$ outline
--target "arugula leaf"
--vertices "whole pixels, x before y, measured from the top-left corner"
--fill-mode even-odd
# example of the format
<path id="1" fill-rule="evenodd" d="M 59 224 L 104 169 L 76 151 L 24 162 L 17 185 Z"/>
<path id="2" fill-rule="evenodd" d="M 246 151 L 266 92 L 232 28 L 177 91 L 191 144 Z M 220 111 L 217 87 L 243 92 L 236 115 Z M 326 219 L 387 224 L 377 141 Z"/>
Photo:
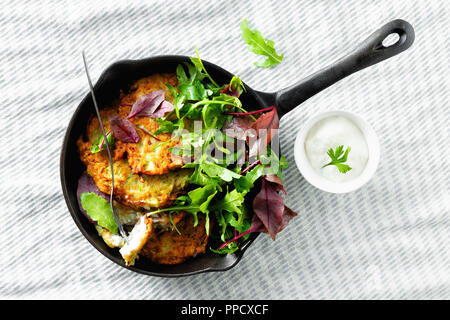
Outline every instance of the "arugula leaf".
<path id="1" fill-rule="evenodd" d="M 204 99 L 192 104 L 187 104 L 181 109 L 185 113 L 183 117 L 186 117 L 191 119 L 200 118 L 202 115 L 202 111 L 206 106 L 211 104 L 216 105 L 215 108 L 219 108 L 222 112 L 220 116 L 221 119 L 226 120 L 227 116 L 222 113 L 228 111 L 234 109 L 232 108 L 237 108 L 242 110 L 242 104 L 238 98 L 224 94 L 220 94 L 219 96 L 216 96 L 211 99 Z M 201 105 L 204 108 L 200 109 Z M 222 127 L 217 126 L 218 129 Z M 222 124 L 223 127 L 224 120 Z"/>
<path id="2" fill-rule="evenodd" d="M 154 135 L 157 135 L 161 133 L 170 133 L 174 131 L 177 126 L 177 124 L 175 124 L 172 122 L 167 120 L 156 118 L 155 120 L 157 121 L 160 127 L 154 133 Z"/>
<path id="3" fill-rule="evenodd" d="M 191 100 L 196 101 L 201 100 L 206 98 L 213 93 L 212 92 L 212 91 L 205 89 L 204 85 L 199 81 L 197 79 L 193 84 L 185 83 L 178 85 L 178 89 L 180 90 L 180 94 L 182 94 L 186 100 Z"/>
<path id="4" fill-rule="evenodd" d="M 172 84 L 168 83 L 165 84 L 168 89 L 170 93 L 175 99 L 177 98 L 179 94 L 177 90 Z"/>
<path id="5" fill-rule="evenodd" d="M 219 86 L 212 78 L 206 70 L 201 60 L 199 54 L 198 49 L 199 48 L 195 47 L 196 53 L 196 58 L 192 57 L 190 59 L 191 61 L 200 73 L 202 75 L 205 77 L 207 77 L 211 82 L 211 83 L 215 85 L 215 87 L 219 87 Z"/>
<path id="6" fill-rule="evenodd" d="M 206 129 L 221 129 L 223 126 L 226 120 L 226 118 L 223 114 L 223 105 L 219 104 L 218 104 L 213 103 L 205 105 L 202 109 L 202 116 L 204 124 Z M 219 101 L 218 99 L 213 99 L 214 102 L 214 100 Z"/>
<path id="7" fill-rule="evenodd" d="M 239 115 L 248 117 L 250 121 L 247 127 L 264 128 L 278 127 L 278 119 L 274 107 L 264 109 L 260 112 L 269 111 L 257 119 L 244 109 L 239 96 L 246 90 L 239 77 L 233 77 L 228 85 L 219 86 L 207 72 L 196 49 L 197 58 L 191 58 L 192 64 L 186 63 L 179 65 L 176 70 L 178 81 L 177 87 L 165 84 L 174 99 L 174 112 L 162 119 L 156 119 L 161 127 L 154 134 L 174 132 L 180 138 L 181 146 L 170 148 L 170 151 L 194 160 L 182 167 L 194 169 L 188 180 L 195 189 L 177 198 L 172 207 L 164 208 L 149 213 L 167 212 L 171 213 L 183 210 L 195 216 L 195 226 L 198 221 L 197 216 L 200 212 L 206 216 L 206 229 L 209 233 L 209 213 L 214 212 L 222 241 L 236 237 L 246 240 L 252 232 L 267 232 L 263 224 L 256 218 L 259 223 L 252 227 L 252 217 L 246 209 L 245 199 L 257 180 L 263 177 L 271 177 L 267 181 L 272 184 L 276 191 L 282 190 L 281 170 L 288 165 L 284 158 L 279 158 L 270 148 L 262 155 L 257 155 L 257 161 L 242 171 L 242 163 L 236 162 L 245 149 L 232 153 L 226 147 L 236 143 L 236 137 L 228 136 L 222 131 L 221 135 L 216 134 L 217 129 L 223 130 L 226 122 L 232 123 L 237 111 L 241 111 Z M 240 242 L 227 240 L 219 250 L 211 250 L 218 253 L 231 253 L 237 250 Z M 204 125 L 201 132 L 192 131 L 192 122 L 184 119 L 201 119 Z M 227 155 L 227 159 L 235 159 L 236 166 L 231 168 L 228 161 L 217 159 L 220 153 Z M 265 146 L 270 143 L 271 138 L 267 137 Z M 181 132 L 185 125 L 189 132 Z M 177 117 L 174 121 L 172 116 L 175 112 Z M 266 40 L 261 37 L 266 46 Z"/>
<path id="8" fill-rule="evenodd" d="M 264 175 L 269 175 L 273 174 L 278 176 L 281 179 L 283 179 L 282 172 L 282 170 L 288 167 L 288 162 L 286 161 L 284 155 L 279 158 L 277 154 L 270 148 L 269 147 L 266 154 L 261 155 L 259 158 L 261 162 L 262 166 L 263 164 L 265 168 L 264 173 Z"/>
<path id="9" fill-rule="evenodd" d="M 181 235 L 181 233 L 178 229 L 176 225 L 173 220 L 172 213 L 169 213 L 169 219 L 171 223 L 174 230 L 180 235 Z"/>
<path id="10" fill-rule="evenodd" d="M 221 228 L 221 232 L 220 239 L 224 242 L 231 238 L 235 237 L 237 233 L 243 233 L 250 228 L 251 224 L 251 219 L 244 205 L 238 209 L 242 210 L 236 219 L 236 213 L 224 211 L 215 211 L 216 218 L 218 223 Z M 227 253 L 228 254 L 232 253 L 239 249 L 238 241 L 232 241 L 227 244 L 219 250 L 217 250 L 210 248 L 210 250 L 216 253 L 223 254 Z M 242 239 L 244 242 L 250 235 L 250 233 L 246 234 L 243 234 Z"/>
<path id="11" fill-rule="evenodd" d="M 210 247 L 210 250 L 215 253 L 224 255 L 231 254 L 235 252 L 239 249 L 237 242 L 232 242 L 228 244 L 227 245 L 227 246 L 219 250 L 215 249 L 214 249 Z M 221 236 L 222 241 L 227 241 L 224 239 L 227 239 L 233 237 L 233 235 L 232 230 L 228 229 L 226 229 Z M 220 216 L 224 222 L 223 223 L 223 224 L 227 223 L 222 216 L 221 214 Z M 244 241 L 245 240 L 247 239 L 249 235 L 243 237 Z M 216 217 L 218 221 L 220 221 L 218 217 Z"/>
<path id="12" fill-rule="evenodd" d="M 288 162 L 286 161 L 284 156 L 278 157 L 275 152 L 270 148 L 267 153 L 259 157 L 260 160 L 255 161 L 250 167 L 245 170 L 252 169 L 247 171 L 245 176 L 252 184 L 262 176 L 275 175 L 281 180 L 283 179 L 282 170 L 288 167 Z"/>
<path id="13" fill-rule="evenodd" d="M 238 98 L 242 93 L 242 92 L 246 91 L 246 90 L 240 78 L 234 75 L 230 82 L 221 92 L 234 97 Z"/>
<path id="14" fill-rule="evenodd" d="M 199 165 L 201 166 L 201 168 L 208 176 L 213 177 L 218 177 L 225 181 L 230 182 L 234 179 L 238 179 L 242 176 L 228 169 L 212 163 L 203 163 Z"/>
<path id="15" fill-rule="evenodd" d="M 86 193 L 80 193 L 80 200 L 82 208 L 86 211 L 87 215 L 94 221 L 95 221 L 101 226 L 107 229 L 113 233 L 117 235 L 118 230 L 117 226 L 114 220 L 109 202 L 101 196 L 100 196 L 93 192 Z"/>
<path id="16" fill-rule="evenodd" d="M 197 205 L 203 209 L 205 209 L 205 203 L 209 197 L 217 192 L 215 187 L 212 185 L 206 185 L 206 186 L 198 188 L 195 189 L 189 192 L 188 193 L 188 197 L 190 198 L 192 206 L 193 205 Z M 206 211 L 207 210 L 203 210 L 202 212 Z"/>
<path id="17" fill-rule="evenodd" d="M 265 39 L 258 30 L 251 30 L 246 19 L 244 19 L 241 23 L 240 27 L 242 32 L 242 37 L 244 41 L 248 44 L 248 50 L 258 55 L 261 55 L 267 57 L 261 62 L 255 62 L 254 65 L 258 67 L 267 68 L 271 67 L 278 64 L 283 60 L 284 54 L 278 55 L 274 47 L 274 42 L 268 39 Z"/>
<path id="18" fill-rule="evenodd" d="M 186 74 L 182 65 L 180 64 L 179 64 L 176 69 L 177 78 L 179 83 L 188 83 L 189 81 L 189 80 Z"/>
<path id="19" fill-rule="evenodd" d="M 183 106 L 185 101 L 185 99 L 184 95 L 180 94 L 179 93 L 175 87 L 171 84 L 170 83 L 166 83 L 166 87 L 167 87 L 170 93 L 174 99 L 174 107 L 176 115 L 179 120 L 180 116 L 180 110 Z"/>
<path id="20" fill-rule="evenodd" d="M 195 166 L 195 170 L 194 171 L 189 178 L 189 183 L 205 186 L 209 184 L 215 184 L 219 182 L 213 178 L 210 177 L 203 173 L 201 167 L 199 166 Z"/>
<path id="21" fill-rule="evenodd" d="M 253 183 L 265 174 L 265 166 L 260 164 L 256 166 L 251 170 L 246 173 L 246 177 L 249 181 Z"/>
<path id="22" fill-rule="evenodd" d="M 243 204 L 245 195 L 245 193 L 240 193 L 235 189 L 230 192 L 227 192 L 223 199 L 217 200 L 212 208 L 221 211 L 219 210 L 224 210 L 230 212 L 234 212 L 239 214 L 243 214 L 241 208 Z"/>
<path id="23" fill-rule="evenodd" d="M 331 160 L 329 163 L 325 164 L 322 168 L 330 165 L 335 165 L 341 173 L 345 173 L 351 170 L 352 168 L 348 165 L 343 163 L 347 161 L 348 155 L 351 149 L 349 146 L 344 153 L 344 145 L 339 145 L 334 152 L 332 148 L 329 149 L 327 153 Z"/>
<path id="24" fill-rule="evenodd" d="M 195 189 L 189 192 L 187 197 L 185 196 L 181 196 L 175 201 L 176 205 L 172 207 L 160 209 L 152 212 L 148 213 L 150 215 L 162 212 L 168 212 L 185 211 L 191 213 L 195 217 L 194 228 L 198 223 L 197 214 L 200 212 L 206 214 L 206 221 L 205 225 L 207 234 L 209 234 L 209 210 L 208 208 L 210 203 L 214 197 L 218 192 L 214 185 L 206 185 L 206 186 Z"/>
<path id="25" fill-rule="evenodd" d="M 233 185 L 234 183 L 235 188 L 238 192 L 245 193 L 249 192 L 254 185 L 253 182 L 257 180 L 252 181 L 248 176 L 242 176 L 238 179 L 233 180 Z"/>

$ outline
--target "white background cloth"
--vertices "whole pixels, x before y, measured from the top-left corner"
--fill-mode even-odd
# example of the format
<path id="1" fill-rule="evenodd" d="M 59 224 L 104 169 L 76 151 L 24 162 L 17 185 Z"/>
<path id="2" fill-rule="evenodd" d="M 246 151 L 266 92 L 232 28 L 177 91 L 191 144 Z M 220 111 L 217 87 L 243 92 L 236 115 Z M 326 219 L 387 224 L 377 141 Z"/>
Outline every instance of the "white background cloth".
<path id="1" fill-rule="evenodd" d="M 0 144 L 0 298 L 151 299 L 285 299 L 450 298 L 449 135 L 449 4 L 446 0 L 409 1 L 237 1 L 1 1 L 0 24 L 0 79 L 1 93 Z M 236 267 L 224 273 L 207 273 L 185 278 L 158 278 L 137 274 L 117 266 L 92 247 L 79 231 L 68 212 L 60 187 L 59 158 L 64 133 L 74 111 L 88 90 L 80 50 L 86 49 L 93 81 L 112 63 L 121 59 L 135 59 L 164 54 L 193 55 L 196 44 L 202 57 L 238 75 L 252 88 L 263 91 L 274 91 L 292 84 L 348 53 L 377 28 L 396 17 L 409 21 L 416 30 L 416 42 L 408 51 L 349 77 L 313 97 L 281 120 L 281 143 L 291 166 L 285 172 L 289 205 L 299 214 L 274 242 L 266 235 L 260 236 Z M 297 131 L 306 120 L 318 112 L 331 109 L 349 110 L 360 113 L 371 123 L 379 136 L 382 151 L 380 165 L 374 178 L 359 191 L 343 195 L 327 194 L 316 189 L 303 180 L 294 163 L 293 146 Z M 265 36 L 275 41 L 277 50 L 285 54 L 284 61 L 277 67 L 265 70 L 253 66 L 256 57 L 241 39 L 239 24 L 245 18 Z"/>

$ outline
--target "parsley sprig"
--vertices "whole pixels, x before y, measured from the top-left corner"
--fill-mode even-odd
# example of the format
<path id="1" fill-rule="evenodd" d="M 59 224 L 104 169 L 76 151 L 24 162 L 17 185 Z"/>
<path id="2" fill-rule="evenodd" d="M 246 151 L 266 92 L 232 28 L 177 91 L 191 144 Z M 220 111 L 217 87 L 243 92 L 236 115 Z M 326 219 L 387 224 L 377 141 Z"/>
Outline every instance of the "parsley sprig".
<path id="1" fill-rule="evenodd" d="M 335 151 L 334 152 L 332 148 L 329 149 L 327 153 L 331 160 L 329 163 L 325 164 L 322 168 L 330 165 L 335 165 L 341 173 L 345 173 L 351 170 L 352 168 L 348 165 L 343 163 L 347 161 L 347 159 L 348 155 L 351 149 L 350 147 L 347 148 L 344 154 L 344 145 L 337 146 Z"/>

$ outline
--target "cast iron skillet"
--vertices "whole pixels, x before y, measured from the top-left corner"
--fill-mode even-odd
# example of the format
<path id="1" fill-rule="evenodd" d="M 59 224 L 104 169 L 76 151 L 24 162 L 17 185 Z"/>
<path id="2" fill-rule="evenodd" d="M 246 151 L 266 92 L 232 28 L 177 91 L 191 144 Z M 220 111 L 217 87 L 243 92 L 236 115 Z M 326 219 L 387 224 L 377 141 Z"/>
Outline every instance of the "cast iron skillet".
<path id="1" fill-rule="evenodd" d="M 394 20 L 385 25 L 371 35 L 354 51 L 350 54 L 292 86 L 274 93 L 267 93 L 254 90 L 246 85 L 247 92 L 241 96 L 243 104 L 247 109 L 257 109 L 274 105 L 281 117 L 312 96 L 347 76 L 362 69 L 394 56 L 410 47 L 414 40 L 414 30 L 408 22 L 401 20 Z M 93 225 L 83 216 L 78 207 L 76 196 L 77 183 L 84 170 L 77 151 L 76 140 L 84 133 L 89 116 L 95 112 L 91 97 L 88 92 L 75 112 L 68 126 L 63 143 L 60 162 L 60 172 L 62 187 L 67 205 L 74 220 L 78 227 L 91 244 L 104 255 L 116 263 L 124 267 L 124 262 L 117 249 L 110 249 L 98 235 Z M 177 65 L 185 61 L 189 61 L 189 57 L 183 56 L 163 55 L 140 60 L 124 60 L 115 63 L 105 70 L 96 84 L 94 89 L 100 106 L 107 106 L 113 103 L 118 97 L 120 90 L 127 90 L 132 82 L 138 79 L 155 73 L 168 72 L 174 72 Z M 256 238 L 258 234 L 254 233 L 242 246 L 240 250 L 231 255 L 221 256 L 209 252 L 178 265 L 169 266 L 154 264 L 143 258 L 138 260 L 134 266 L 127 269 L 148 275 L 170 277 L 185 276 L 210 271 L 224 271 L 230 269 L 238 263 L 246 250 Z M 203 61 L 207 70 L 218 84 L 227 84 L 234 75 L 214 64 Z M 398 34 L 399 38 L 395 44 L 387 47 L 383 46 L 382 42 L 389 34 Z"/>

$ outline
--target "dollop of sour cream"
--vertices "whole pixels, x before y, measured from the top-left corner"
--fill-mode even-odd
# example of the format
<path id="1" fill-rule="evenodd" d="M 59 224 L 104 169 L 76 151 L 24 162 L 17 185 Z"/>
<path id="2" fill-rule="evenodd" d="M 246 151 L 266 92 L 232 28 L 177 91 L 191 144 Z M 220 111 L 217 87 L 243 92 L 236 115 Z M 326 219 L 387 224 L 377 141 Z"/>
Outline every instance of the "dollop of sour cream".
<path id="1" fill-rule="evenodd" d="M 358 177 L 365 169 L 369 157 L 367 143 L 365 138 L 359 127 L 352 121 L 346 117 L 342 116 L 331 116 L 318 121 L 309 131 L 304 142 L 305 152 L 307 157 L 314 170 L 328 180 L 336 182 L 344 182 L 352 180 Z M 344 145 L 344 152 L 349 146 L 351 149 L 346 162 L 352 169 L 345 173 L 341 173 L 335 165 L 323 166 L 332 160 L 327 153 L 331 147 L 334 151 L 339 145 Z"/>

